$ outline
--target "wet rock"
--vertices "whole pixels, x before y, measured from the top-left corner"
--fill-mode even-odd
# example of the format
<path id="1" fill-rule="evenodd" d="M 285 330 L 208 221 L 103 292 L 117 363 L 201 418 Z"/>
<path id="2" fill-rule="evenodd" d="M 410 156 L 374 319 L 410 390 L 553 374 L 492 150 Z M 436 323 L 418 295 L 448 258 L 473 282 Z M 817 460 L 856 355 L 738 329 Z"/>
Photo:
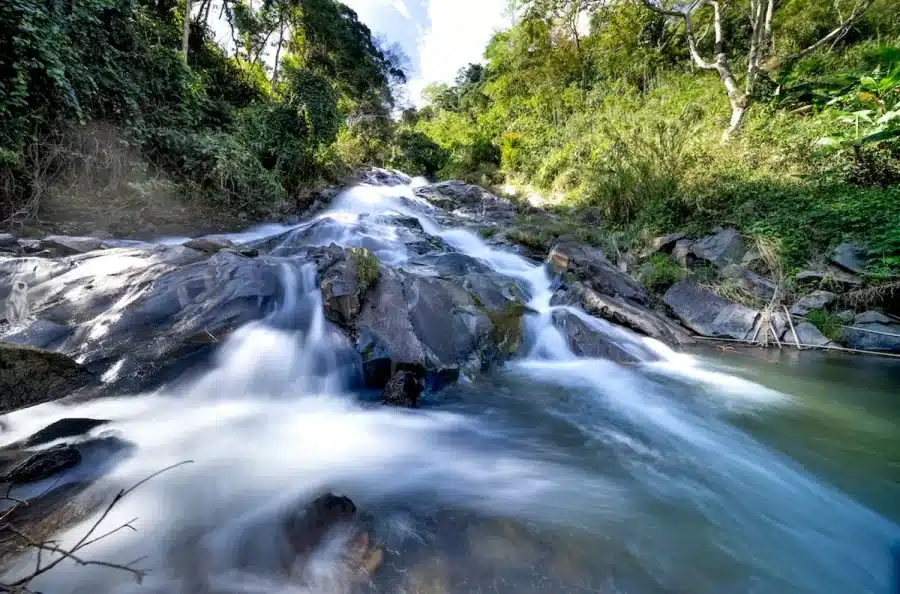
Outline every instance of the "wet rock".
<path id="1" fill-rule="evenodd" d="M 81 455 L 77 447 L 70 444 L 61 444 L 35 453 L 14 467 L 4 476 L 0 478 L 0 482 L 7 482 L 13 484 L 20 484 L 38 481 L 47 478 L 74 466 L 81 461 Z"/>
<path id="2" fill-rule="evenodd" d="M 40 249 L 49 251 L 54 256 L 65 256 L 85 253 L 103 248 L 104 240 L 92 237 L 78 237 L 57 235 L 44 238 L 40 243 Z"/>
<path id="3" fill-rule="evenodd" d="M 342 524 L 346 524 L 353 520 L 357 511 L 355 504 L 347 497 L 328 493 L 317 498 L 302 508 L 294 511 L 286 522 L 285 533 L 292 550 L 297 554 L 309 554 L 321 543 L 329 531 Z"/>
<path id="4" fill-rule="evenodd" d="M 426 369 L 426 357 L 425 348 L 420 341 L 410 321 L 402 274 L 389 266 L 383 266 L 379 280 L 364 304 L 358 319 L 359 338 L 356 346 L 362 357 L 366 386 L 373 388 L 384 388 L 397 369 Z"/>
<path id="5" fill-rule="evenodd" d="M 208 237 L 210 238 L 199 238 L 190 240 L 182 244 L 183 247 L 195 250 L 200 252 L 213 254 L 225 249 L 235 248 L 235 244 L 230 240 L 222 238 Z"/>
<path id="6" fill-rule="evenodd" d="M 414 265 L 425 266 L 432 270 L 439 276 L 448 277 L 452 277 L 456 276 L 461 277 L 471 273 L 487 273 L 492 272 L 490 268 L 473 257 L 457 252 L 429 254 L 415 258 L 412 262 Z"/>
<path id="7" fill-rule="evenodd" d="M 450 180 L 420 187 L 415 190 L 416 196 L 420 197 L 460 218 L 481 223 L 487 221 L 493 222 L 510 221 L 514 218 L 516 211 L 515 205 L 508 199 L 491 194 L 479 186 L 456 180 Z"/>
<path id="8" fill-rule="evenodd" d="M 641 254 L 641 258 L 647 258 L 658 252 L 670 252 L 675 247 L 676 243 L 685 238 L 687 234 L 684 232 L 679 232 L 654 238 L 651 243 Z"/>
<path id="9" fill-rule="evenodd" d="M 418 398 L 422 391 L 422 386 L 418 378 L 414 373 L 407 371 L 398 371 L 390 380 L 381 395 L 381 404 L 413 408 L 417 407 Z"/>
<path id="10" fill-rule="evenodd" d="M 388 186 L 401 185 L 409 185 L 412 180 L 408 175 L 398 171 L 372 167 L 360 174 L 361 179 L 366 183 L 374 185 L 384 185 Z"/>
<path id="11" fill-rule="evenodd" d="M 55 422 L 27 437 L 18 444 L 20 447 L 29 448 L 45 444 L 60 439 L 80 436 L 99 426 L 104 425 L 110 421 L 104 420 L 99 420 L 87 418 L 66 418 Z"/>
<path id="12" fill-rule="evenodd" d="M 900 324 L 892 318 L 876 311 L 867 311 L 856 316 L 851 328 L 841 328 L 841 341 L 848 347 L 857 349 L 890 352 L 900 352 Z"/>
<path id="13" fill-rule="evenodd" d="M 735 229 L 724 229 L 713 235 L 708 236 L 694 243 L 691 248 L 692 253 L 699 259 L 709 262 L 721 269 L 730 264 L 739 263 L 746 253 L 740 234 Z"/>
<path id="14" fill-rule="evenodd" d="M 664 302 L 687 327 L 702 335 L 714 337 L 723 337 L 741 339 L 746 339 L 753 328 L 760 313 L 740 304 L 721 297 L 710 291 L 699 287 L 687 280 L 683 280 L 672 286 L 664 295 Z"/>
<path id="15" fill-rule="evenodd" d="M 92 383 L 95 379 L 93 374 L 70 358 L 61 353 L 8 343 L 0 343 L 0 414 L 26 407 L 61 398 Z"/>
<path id="16" fill-rule="evenodd" d="M 635 331 L 662 341 L 673 346 L 693 343 L 695 341 L 681 327 L 652 310 L 634 305 L 620 298 L 604 296 L 579 283 L 573 283 L 566 289 L 557 292 L 551 301 L 552 306 L 563 304 L 581 306 L 586 312 Z"/>
<path id="17" fill-rule="evenodd" d="M 767 300 L 771 300 L 774 296 L 778 288 L 776 284 L 770 280 L 740 265 L 734 264 L 728 264 L 721 272 L 722 277 L 732 279 L 738 281 L 742 289 L 749 294 Z"/>
<path id="18" fill-rule="evenodd" d="M 855 274 L 861 274 L 864 272 L 867 262 L 866 250 L 858 245 L 851 243 L 842 243 L 832 250 L 828 257 L 831 262 L 843 269 Z"/>
<path id="19" fill-rule="evenodd" d="M 528 301 L 526 292 L 516 280 L 493 272 L 484 273 L 468 273 L 461 278 L 462 285 L 475 298 L 476 302 L 491 311 L 503 311 L 512 303 L 522 304 Z"/>
<path id="20" fill-rule="evenodd" d="M 573 353 L 581 357 L 600 358 L 611 360 L 620 363 L 634 363 L 640 361 L 637 357 L 620 346 L 614 338 L 606 337 L 597 330 L 589 326 L 586 322 L 570 311 L 564 310 L 557 310 L 553 312 L 553 321 L 565 334 L 569 346 Z"/>
<path id="21" fill-rule="evenodd" d="M 73 333 L 74 327 L 54 323 L 47 320 L 36 320 L 24 327 L 14 327 L 11 332 L 1 336 L 2 341 L 45 349 L 51 349 L 58 346 Z"/>
<path id="22" fill-rule="evenodd" d="M 795 331 L 801 345 L 818 346 L 825 346 L 831 344 L 831 341 L 826 337 L 812 324 L 808 322 L 801 322 L 795 325 Z M 785 335 L 787 339 L 792 339 L 793 335 L 789 332 Z"/>
<path id="23" fill-rule="evenodd" d="M 19 248 L 18 239 L 11 234 L 7 233 L 0 233 L 0 248 L 4 249 L 9 248 Z"/>
<path id="24" fill-rule="evenodd" d="M 582 243 L 565 239 L 561 239 L 552 249 L 549 256 L 550 270 L 555 274 L 570 275 L 600 294 L 612 297 L 618 297 L 639 305 L 647 304 L 649 299 L 644 287 L 632 277 L 623 273 L 610 263 L 602 251 Z"/>
<path id="25" fill-rule="evenodd" d="M 827 282 L 853 286 L 861 285 L 863 280 L 851 273 L 834 266 L 828 266 L 818 269 L 807 269 L 800 272 L 795 276 L 797 281 L 806 281 Z"/>
<path id="26" fill-rule="evenodd" d="M 818 290 L 801 298 L 790 309 L 791 314 L 801 316 L 806 316 L 811 310 L 821 310 L 825 309 L 837 299 L 837 295 L 828 291 Z"/>
<path id="27" fill-rule="evenodd" d="M 329 263 L 324 269 L 320 266 L 320 287 L 322 292 L 324 312 L 327 319 L 345 327 L 354 328 L 362 305 L 361 299 L 370 288 L 375 285 L 381 272 L 381 265 L 372 252 L 365 248 L 343 248 L 338 254 L 332 245 L 329 249 Z M 338 259 L 334 263 L 330 262 L 332 256 Z"/>
<path id="28" fill-rule="evenodd" d="M 697 258 L 692 252 L 693 240 L 683 239 L 676 242 L 675 246 L 673 248 L 671 256 L 674 261 L 683 267 L 688 268 L 692 267 Z"/>

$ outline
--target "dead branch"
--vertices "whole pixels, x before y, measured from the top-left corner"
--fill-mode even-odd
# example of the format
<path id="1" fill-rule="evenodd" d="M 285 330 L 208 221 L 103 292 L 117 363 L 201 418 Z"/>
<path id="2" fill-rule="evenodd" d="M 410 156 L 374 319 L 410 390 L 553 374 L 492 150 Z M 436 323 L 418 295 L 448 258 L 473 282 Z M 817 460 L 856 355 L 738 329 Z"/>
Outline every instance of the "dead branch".
<path id="1" fill-rule="evenodd" d="M 28 588 L 29 583 L 39 576 L 49 571 L 66 559 L 71 560 L 81 566 L 93 565 L 111 568 L 131 573 L 139 583 L 147 572 L 133 566 L 144 558 L 135 560 L 127 564 L 122 564 L 86 559 L 80 555 L 79 551 L 124 529 L 137 530 L 133 525 L 137 518 L 131 520 L 101 535 L 91 538 L 115 506 L 129 494 L 147 482 L 163 473 L 194 461 L 188 460 L 164 468 L 143 479 L 129 488 L 120 490 L 107 506 L 101 515 L 75 545 L 68 549 L 61 548 L 55 541 L 49 540 L 40 541 L 32 538 L 26 533 L 8 522 L 0 526 L 0 532 L 6 531 L 21 539 L 28 547 L 36 549 L 37 558 L 35 568 L 30 574 L 9 584 L 0 583 L 0 592 L 31 592 Z M 4 521 L 14 509 L 29 503 L 25 500 L 17 500 L 15 504 L 0 517 L 0 521 Z M 54 552 L 58 557 L 46 565 L 42 565 L 42 551 Z M 51 491 L 53 484 L 44 493 Z"/>

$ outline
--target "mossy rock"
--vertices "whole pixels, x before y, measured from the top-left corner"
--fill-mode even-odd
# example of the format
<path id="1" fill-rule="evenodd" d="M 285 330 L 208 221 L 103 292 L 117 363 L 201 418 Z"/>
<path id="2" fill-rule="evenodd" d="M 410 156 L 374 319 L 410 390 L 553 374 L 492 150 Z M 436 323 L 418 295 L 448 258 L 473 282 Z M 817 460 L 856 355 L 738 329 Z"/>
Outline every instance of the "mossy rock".
<path id="1" fill-rule="evenodd" d="M 527 307 L 520 303 L 511 301 L 503 308 L 499 310 L 484 310 L 493 325 L 492 341 L 502 356 L 506 358 L 515 356 L 521 348 L 523 340 L 522 317 L 529 311 Z"/>
<path id="2" fill-rule="evenodd" d="M 91 372 L 64 354 L 10 343 L 0 342 L 0 414 L 58 399 L 93 382 L 95 377 Z"/>

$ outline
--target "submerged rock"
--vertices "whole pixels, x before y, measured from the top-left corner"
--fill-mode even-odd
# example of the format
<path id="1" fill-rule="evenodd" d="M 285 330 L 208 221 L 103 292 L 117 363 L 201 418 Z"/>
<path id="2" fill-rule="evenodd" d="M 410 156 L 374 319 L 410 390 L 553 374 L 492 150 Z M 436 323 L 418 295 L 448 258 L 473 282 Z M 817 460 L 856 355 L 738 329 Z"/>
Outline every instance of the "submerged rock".
<path id="1" fill-rule="evenodd" d="M 824 309 L 833 303 L 837 299 L 837 295 L 828 291 L 818 290 L 799 299 L 790 309 L 791 314 L 801 316 L 805 316 L 811 311 Z"/>
<path id="2" fill-rule="evenodd" d="M 418 378 L 414 373 L 407 371 L 397 371 L 390 380 L 381 395 L 381 404 L 414 408 L 417 406 L 418 398 L 422 391 L 422 386 Z"/>
<path id="3" fill-rule="evenodd" d="M 728 265 L 741 262 L 746 252 L 740 235 L 735 229 L 723 229 L 715 234 L 704 238 L 694 243 L 691 248 L 692 253 L 699 259 L 710 263 L 721 269 Z"/>
<path id="4" fill-rule="evenodd" d="M 94 382 L 95 376 L 84 367 L 64 354 L 15 344 L 0 342 L 0 414 L 26 407 L 61 398 Z"/>
<path id="5" fill-rule="evenodd" d="M 602 251 L 585 244 L 565 239 L 561 239 L 552 249 L 549 255 L 550 268 L 553 273 L 571 275 L 574 280 L 579 280 L 598 293 L 613 297 L 618 297 L 639 305 L 644 305 L 649 302 L 649 298 L 643 286 L 633 278 L 617 269 L 606 257 Z"/>
<path id="6" fill-rule="evenodd" d="M 664 296 L 664 302 L 685 325 L 699 334 L 712 337 L 723 337 L 739 339 L 746 339 L 753 329 L 759 315 L 758 311 L 719 296 L 712 292 L 701 288 L 686 279 L 672 286 Z"/>
<path id="7" fill-rule="evenodd" d="M 81 454 L 76 446 L 69 444 L 61 444 L 44 450 L 36 452 L 14 467 L 2 477 L 0 477 L 0 482 L 7 482 L 13 484 L 20 484 L 38 481 L 47 478 L 74 466 L 81 461 Z"/>

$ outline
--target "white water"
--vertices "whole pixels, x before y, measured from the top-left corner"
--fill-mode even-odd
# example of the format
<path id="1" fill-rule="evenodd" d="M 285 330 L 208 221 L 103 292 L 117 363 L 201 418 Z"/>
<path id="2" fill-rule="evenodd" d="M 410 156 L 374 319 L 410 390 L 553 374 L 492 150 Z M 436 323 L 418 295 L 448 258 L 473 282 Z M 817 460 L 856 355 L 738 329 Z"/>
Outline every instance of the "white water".
<path id="1" fill-rule="evenodd" d="M 58 419 L 77 416 L 112 420 L 110 427 L 136 448 L 112 459 L 87 460 L 67 481 L 79 481 L 90 471 L 107 473 L 90 491 L 96 495 L 130 485 L 161 468 L 189 459 L 193 461 L 150 481 L 117 506 L 104 525 L 110 529 L 137 516 L 136 532 L 124 531 L 91 546 L 84 556 L 124 563 L 140 557 L 150 576 L 138 587 L 129 576 L 106 568 L 65 565 L 35 581 L 32 588 L 49 592 L 348 592 L 358 588 L 332 549 L 324 548 L 298 577 L 287 578 L 276 570 L 283 547 L 278 519 L 290 509 L 324 491 L 342 492 L 376 516 L 376 535 L 395 555 L 399 585 L 386 586 L 376 579 L 367 586 L 386 592 L 527 592 L 779 592 L 824 593 L 887 592 L 887 545 L 900 535 L 898 527 L 720 418 L 727 411 L 755 414 L 790 405 L 789 396 L 708 367 L 699 360 L 569 308 L 584 321 L 647 362 L 637 367 L 575 357 L 551 319 L 551 280 L 543 267 L 491 246 L 467 230 L 441 228 L 430 205 L 416 198 L 409 187 L 360 186 L 344 193 L 327 213 L 293 227 L 270 226 L 227 237 L 242 243 L 282 235 L 285 253 L 305 231 L 310 244 L 370 245 L 382 261 L 401 267 L 409 261 L 402 230 L 384 215 L 416 216 L 424 230 L 504 275 L 520 280 L 529 291 L 531 352 L 483 385 L 461 386 L 457 404 L 411 411 L 374 407 L 350 391 L 358 362 L 345 338 L 324 320 L 313 268 L 283 268 L 284 302 L 267 319 L 238 329 L 217 352 L 213 368 L 184 384 L 155 393 L 92 401 L 72 407 L 48 404 L 8 415 L 8 441 L 20 439 Z M 500 552 L 484 553 L 483 547 L 500 537 L 492 532 L 472 546 L 483 554 L 458 557 L 456 571 L 469 577 L 430 590 L 411 585 L 423 558 L 446 534 L 432 525 L 443 513 L 492 520 L 502 517 L 529 527 Z M 574 547 L 587 559 L 571 579 L 555 562 L 528 553 L 546 539 L 575 559 Z M 64 545 L 83 535 L 84 523 L 61 538 Z M 467 535 L 467 520 L 453 526 Z M 47 487 L 32 484 L 25 496 Z"/>

